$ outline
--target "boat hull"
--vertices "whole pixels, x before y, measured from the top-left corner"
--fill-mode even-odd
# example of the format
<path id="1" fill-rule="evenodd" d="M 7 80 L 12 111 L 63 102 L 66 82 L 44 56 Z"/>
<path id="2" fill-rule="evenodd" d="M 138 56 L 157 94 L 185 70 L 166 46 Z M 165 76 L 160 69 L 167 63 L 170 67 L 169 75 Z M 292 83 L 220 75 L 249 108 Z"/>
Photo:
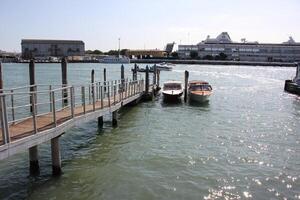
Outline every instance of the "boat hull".
<path id="1" fill-rule="evenodd" d="M 293 94 L 300 95 L 300 86 L 295 83 L 291 80 L 286 80 L 285 83 L 284 89 L 285 91 Z"/>
<path id="2" fill-rule="evenodd" d="M 201 94 L 197 94 L 189 93 L 189 100 L 195 102 L 203 103 L 209 101 L 210 94 L 203 95 Z"/>
<path id="3" fill-rule="evenodd" d="M 177 94 L 170 94 L 162 92 L 163 96 L 163 99 L 167 101 L 177 100 L 180 99 L 181 95 L 182 97 L 183 92 L 181 92 Z"/>

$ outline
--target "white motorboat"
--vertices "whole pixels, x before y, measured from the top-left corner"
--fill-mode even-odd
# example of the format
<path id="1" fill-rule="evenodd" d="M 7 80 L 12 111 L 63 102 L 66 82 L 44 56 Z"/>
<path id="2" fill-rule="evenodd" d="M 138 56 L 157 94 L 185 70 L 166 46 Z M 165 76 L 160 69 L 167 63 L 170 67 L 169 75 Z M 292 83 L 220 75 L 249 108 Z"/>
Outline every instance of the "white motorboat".
<path id="1" fill-rule="evenodd" d="M 176 100 L 180 98 L 182 96 L 183 92 L 182 83 L 179 81 L 168 81 L 163 83 L 163 88 L 162 92 L 164 100 Z"/>
<path id="2" fill-rule="evenodd" d="M 188 85 L 188 90 L 189 100 L 201 103 L 209 101 L 209 98 L 212 93 L 212 89 L 211 85 L 208 84 L 210 83 L 203 81 L 190 81 Z"/>

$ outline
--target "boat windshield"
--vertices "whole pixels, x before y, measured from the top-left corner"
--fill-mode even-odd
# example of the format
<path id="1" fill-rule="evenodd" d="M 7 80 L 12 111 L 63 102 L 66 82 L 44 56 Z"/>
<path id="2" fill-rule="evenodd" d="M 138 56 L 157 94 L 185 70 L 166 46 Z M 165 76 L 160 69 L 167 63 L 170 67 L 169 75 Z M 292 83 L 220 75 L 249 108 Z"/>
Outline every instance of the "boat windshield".
<path id="1" fill-rule="evenodd" d="M 167 90 L 181 90 L 181 84 L 169 83 L 165 84 L 164 83 L 164 88 L 162 89 Z"/>
<path id="2" fill-rule="evenodd" d="M 213 88 L 209 85 L 193 85 L 188 88 L 192 91 L 211 91 L 212 89 Z"/>

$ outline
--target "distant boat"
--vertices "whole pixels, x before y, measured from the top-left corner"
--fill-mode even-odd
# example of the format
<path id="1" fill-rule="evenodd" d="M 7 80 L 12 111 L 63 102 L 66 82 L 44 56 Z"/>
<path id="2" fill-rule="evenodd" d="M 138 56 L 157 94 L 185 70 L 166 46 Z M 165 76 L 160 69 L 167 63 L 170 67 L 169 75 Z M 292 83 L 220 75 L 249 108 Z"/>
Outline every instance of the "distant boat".
<path id="1" fill-rule="evenodd" d="M 210 83 L 203 81 L 190 81 L 188 85 L 188 89 L 189 99 L 191 101 L 200 102 L 198 103 L 203 103 L 209 101 L 209 98 L 212 93 L 212 89 L 211 85 L 208 84 Z"/>
<path id="2" fill-rule="evenodd" d="M 155 65 L 157 68 L 158 69 L 161 71 L 171 71 L 172 69 L 172 67 L 168 65 L 171 65 L 168 63 L 162 62 L 164 63 L 160 63 Z"/>
<path id="3" fill-rule="evenodd" d="M 176 100 L 180 98 L 182 96 L 183 92 L 182 83 L 179 81 L 168 81 L 163 83 L 163 88 L 162 92 L 164 100 Z"/>
<path id="4" fill-rule="evenodd" d="M 110 56 L 106 57 L 101 60 L 100 59 L 100 63 L 115 63 L 122 64 L 126 64 L 130 63 L 130 59 L 128 57 L 122 56 Z"/>

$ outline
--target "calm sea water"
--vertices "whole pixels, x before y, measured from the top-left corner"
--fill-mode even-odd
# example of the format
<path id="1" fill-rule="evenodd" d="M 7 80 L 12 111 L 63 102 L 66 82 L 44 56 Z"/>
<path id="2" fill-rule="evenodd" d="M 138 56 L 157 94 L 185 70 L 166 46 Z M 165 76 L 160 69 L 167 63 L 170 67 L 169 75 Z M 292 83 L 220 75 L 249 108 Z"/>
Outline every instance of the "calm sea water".
<path id="1" fill-rule="evenodd" d="M 41 174 L 37 177 L 28 177 L 28 152 L 0 161 L 0 199 L 144 199 L 300 199 L 300 98 L 283 92 L 284 80 L 293 77 L 295 73 L 295 68 L 255 67 L 235 66 L 175 65 L 173 72 L 162 72 L 161 81 L 173 79 L 183 80 L 184 70 L 189 70 L 191 79 L 200 79 L 209 81 L 215 90 L 208 104 L 192 105 L 181 102 L 177 104 L 164 104 L 159 96 L 155 101 L 142 103 L 135 107 L 123 109 L 119 115 L 119 128 L 110 127 L 110 116 L 106 116 L 104 130 L 98 130 L 96 121 L 92 121 L 81 126 L 70 129 L 61 139 L 63 175 L 58 178 L 51 177 L 51 168 L 50 143 L 39 145 Z M 95 68 L 97 77 L 101 81 L 104 64 L 70 64 L 68 70 L 69 84 L 90 82 L 90 70 Z M 28 69 L 26 64 L 4 64 L 4 83 L 6 87 L 28 84 Z M 60 83 L 60 65 L 54 64 L 37 65 L 36 70 L 37 83 Z M 108 75 L 111 79 L 120 78 L 120 65 L 107 65 Z M 133 65 L 126 65 L 126 75 L 131 76 L 130 69 Z"/>

